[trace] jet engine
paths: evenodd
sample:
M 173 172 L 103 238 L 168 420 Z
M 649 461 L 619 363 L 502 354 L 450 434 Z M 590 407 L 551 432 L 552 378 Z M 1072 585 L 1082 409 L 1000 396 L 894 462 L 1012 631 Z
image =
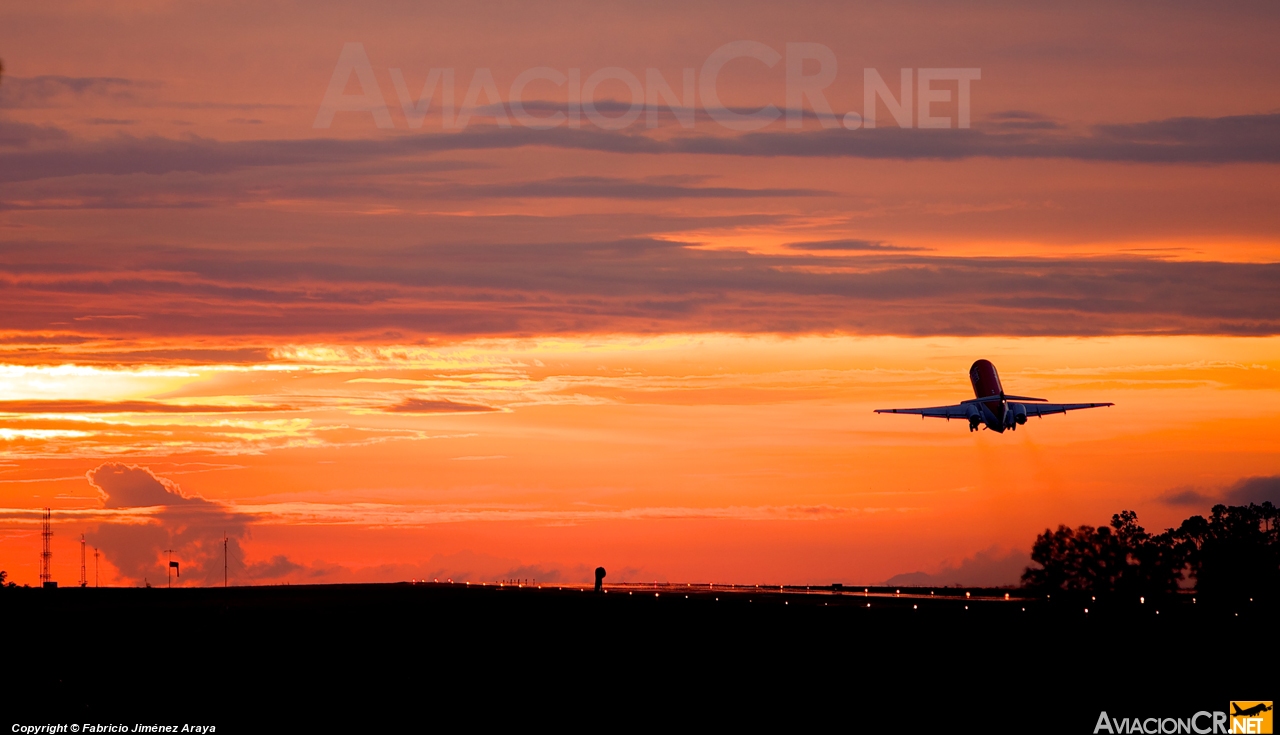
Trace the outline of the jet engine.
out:
M 1011 428 L 1015 429 L 1019 425 L 1024 425 L 1027 421 L 1027 415 L 1025 406 L 1018 404 L 1010 404 L 1008 414 Z
M 977 408 L 970 404 L 967 410 L 967 416 L 969 424 L 969 428 L 970 432 L 977 431 L 982 421 L 980 413 Z

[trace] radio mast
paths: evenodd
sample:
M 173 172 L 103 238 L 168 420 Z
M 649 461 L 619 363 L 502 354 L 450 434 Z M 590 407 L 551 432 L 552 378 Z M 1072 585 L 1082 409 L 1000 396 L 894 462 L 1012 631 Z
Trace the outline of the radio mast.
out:
M 47 506 L 44 510 L 41 535 L 42 539 L 41 565 L 40 578 L 42 587 L 52 586 L 51 567 L 51 539 L 52 535 L 51 524 L 51 509 Z
M 87 587 L 86 562 L 86 543 L 83 533 L 80 544 L 81 548 L 81 561 L 79 585 L 81 588 Z

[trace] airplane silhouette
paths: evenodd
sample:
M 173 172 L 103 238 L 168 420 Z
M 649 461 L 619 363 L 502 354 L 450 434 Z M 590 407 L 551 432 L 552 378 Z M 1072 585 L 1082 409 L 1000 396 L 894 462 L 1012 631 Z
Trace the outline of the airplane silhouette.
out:
M 1252 707 L 1241 709 L 1238 705 L 1233 702 L 1232 706 L 1235 711 L 1232 714 L 1233 717 L 1240 716 L 1246 717 L 1259 715 L 1264 712 L 1272 710 L 1272 706 L 1270 706 L 1265 703 L 1260 703 Z
M 1025 424 L 1029 416 L 1040 416 L 1063 413 L 1069 411 L 1115 405 L 1110 403 L 1051 404 L 1044 399 L 1010 395 L 1005 393 L 994 365 L 989 360 L 979 359 L 971 366 L 969 374 L 975 397 L 956 405 L 924 408 L 878 409 L 876 413 L 914 414 L 929 417 L 968 420 L 970 432 L 977 431 L 980 425 L 999 433 L 1009 430 L 1016 430 L 1019 425 Z

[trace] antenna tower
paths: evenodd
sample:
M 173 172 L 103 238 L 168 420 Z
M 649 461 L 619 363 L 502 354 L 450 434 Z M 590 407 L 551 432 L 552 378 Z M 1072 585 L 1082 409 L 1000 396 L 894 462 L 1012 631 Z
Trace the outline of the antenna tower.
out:
M 227 587 L 227 537 L 224 531 L 224 544 L 223 542 L 224 550 L 224 588 Z
M 174 550 L 170 549 L 164 550 L 167 555 L 166 574 L 167 572 L 167 587 L 171 589 L 171 581 L 172 577 L 171 566 L 172 560 L 171 555 Z
M 95 546 L 95 551 L 94 555 L 95 561 L 95 588 L 99 587 L 99 550 Z
M 47 507 L 44 510 L 41 535 L 42 539 L 41 566 L 40 576 L 42 587 L 49 584 L 52 580 L 51 573 L 51 539 L 52 535 L 51 524 L 51 509 Z
M 86 543 L 83 533 L 80 544 L 81 548 L 81 563 L 79 585 L 82 588 L 87 586 L 86 565 Z

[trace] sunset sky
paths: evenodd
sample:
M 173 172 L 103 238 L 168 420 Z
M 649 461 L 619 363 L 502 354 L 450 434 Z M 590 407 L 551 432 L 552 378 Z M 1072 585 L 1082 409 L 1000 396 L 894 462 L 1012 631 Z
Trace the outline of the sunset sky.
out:
M 935 3 L 511 4 L 145 2 L 8 3 L 0 13 L 0 565 L 17 583 L 38 584 L 41 509 L 54 509 L 53 576 L 64 587 L 79 580 L 79 535 L 100 552 L 101 584 L 163 583 L 168 548 L 188 585 L 221 584 L 224 533 L 233 584 L 508 578 L 586 582 L 599 564 L 614 582 L 873 583 L 916 571 L 939 583 L 1013 584 L 1037 533 L 1057 524 L 1101 524 L 1124 508 L 1156 531 L 1220 502 L 1280 501 L 1280 20 L 1275 5 Z M 872 414 L 874 408 L 943 405 L 972 397 L 966 370 L 979 357 L 994 361 L 1008 391 L 1063 402 L 1114 401 L 1115 407 L 1033 420 L 1015 433 L 968 432 L 964 423 Z M 821 95 L 797 94 L 788 76 L 823 81 Z M 324 111 L 338 97 L 386 107 Z M 920 70 L 976 71 L 965 83 Z

